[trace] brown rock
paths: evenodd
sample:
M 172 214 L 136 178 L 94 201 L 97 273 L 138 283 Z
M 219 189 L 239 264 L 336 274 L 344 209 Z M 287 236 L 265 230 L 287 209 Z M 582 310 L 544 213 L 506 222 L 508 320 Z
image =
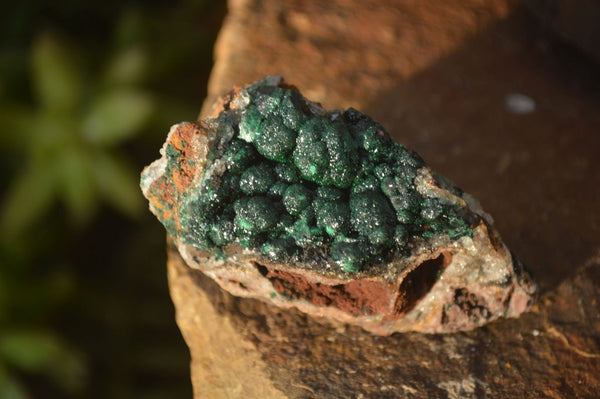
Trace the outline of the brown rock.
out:
M 254 397 L 261 388 L 281 397 L 595 397 L 600 389 L 599 261 L 600 239 L 600 169 L 598 165 L 600 143 L 599 82 L 595 67 L 542 36 L 527 15 L 512 1 L 423 2 L 373 1 L 288 2 L 239 0 L 230 2 L 230 12 L 218 42 L 207 106 L 234 86 L 272 74 L 283 75 L 309 97 L 329 108 L 356 107 L 364 110 L 398 135 L 397 140 L 418 151 L 431 165 L 477 197 L 492 215 L 507 244 L 530 265 L 545 292 L 531 312 L 516 320 L 504 320 L 467 333 L 438 336 L 410 333 L 378 338 L 356 327 L 331 327 L 292 309 L 284 311 L 254 300 L 233 298 L 199 272 L 190 269 L 170 250 L 169 276 L 179 324 L 192 352 L 195 397 Z M 535 111 L 525 115 L 512 114 L 503 106 L 507 94 L 523 93 L 535 101 Z
M 269 397 L 278 398 L 371 397 L 502 397 L 594 397 L 600 387 L 600 348 L 598 344 L 600 312 L 596 301 L 600 294 L 600 257 L 591 260 L 572 277 L 541 298 L 531 311 L 518 319 L 491 323 L 479 329 L 460 334 L 432 335 L 415 333 L 395 334 L 387 337 L 372 335 L 357 327 L 337 326 L 306 315 L 292 308 L 284 311 L 260 301 L 231 296 L 201 272 L 188 267 L 172 244 L 169 251 L 169 276 L 171 291 L 177 311 L 177 321 L 192 352 L 192 380 L 196 398 L 213 397 Z

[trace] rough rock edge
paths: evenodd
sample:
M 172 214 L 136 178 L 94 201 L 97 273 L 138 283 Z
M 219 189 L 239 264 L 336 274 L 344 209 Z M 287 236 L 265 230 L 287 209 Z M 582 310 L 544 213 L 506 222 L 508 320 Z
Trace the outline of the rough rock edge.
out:
M 444 333 L 473 329 L 500 317 L 516 317 L 530 307 L 537 292 L 537 287 L 523 267 L 512 255 L 493 227 L 493 221 L 474 198 L 466 193 L 458 195 L 440 186 L 429 168 L 423 167 L 416 181 L 419 191 L 459 204 L 473 214 L 479 216 L 478 225 L 474 227 L 472 238 L 466 236 L 454 241 L 442 236 L 418 243 L 409 258 L 398 257 L 386 265 L 351 274 L 300 264 L 291 265 L 274 262 L 255 252 L 233 244 L 225 247 L 226 259 L 215 259 L 213 253 L 199 250 L 175 237 L 175 242 L 182 256 L 190 267 L 200 270 L 212 278 L 224 289 L 237 296 L 259 299 L 283 308 L 295 307 L 309 314 L 358 325 L 375 334 L 387 335 L 394 332 L 417 331 L 431 333 Z M 178 204 L 188 188 L 195 186 L 204 171 L 204 161 L 215 139 L 216 131 L 212 127 L 211 117 L 196 123 L 181 123 L 172 127 L 161 153 L 163 157 L 152 164 L 143 172 L 142 189 L 149 200 L 151 211 L 157 215 L 171 212 L 169 219 L 177 222 L 177 207 L 164 209 L 165 197 L 174 204 Z M 183 169 L 172 181 L 166 181 L 163 175 L 167 167 L 165 153 L 168 144 L 184 141 L 192 144 L 186 155 L 197 161 L 194 170 Z M 240 87 L 223 97 L 213 110 L 212 117 L 216 117 L 220 112 L 243 107 L 245 100 Z M 331 115 L 317 104 L 307 101 L 314 113 Z M 273 78 L 270 84 L 293 88 L 283 84 L 281 79 Z

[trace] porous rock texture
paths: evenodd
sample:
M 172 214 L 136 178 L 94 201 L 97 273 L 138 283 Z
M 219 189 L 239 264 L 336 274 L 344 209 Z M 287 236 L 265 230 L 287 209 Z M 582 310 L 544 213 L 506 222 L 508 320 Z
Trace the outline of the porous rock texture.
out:
M 535 305 L 520 318 L 498 321 L 468 332 L 440 335 L 410 333 L 376 336 L 358 327 L 325 323 L 292 308 L 286 311 L 257 300 L 233 297 L 201 272 L 188 267 L 172 244 L 169 248 L 169 281 L 178 323 L 192 354 L 192 381 L 196 397 L 251 397 L 282 398 L 365 397 L 533 398 L 596 397 L 600 387 L 600 316 L 597 299 L 600 295 L 600 213 L 598 151 L 600 147 L 599 83 L 595 65 L 553 38 L 545 36 L 517 1 L 417 1 L 267 1 L 233 0 L 216 48 L 216 61 L 203 116 L 207 116 L 214 101 L 239 84 L 255 81 L 266 75 L 283 75 L 307 96 L 329 109 L 355 107 L 374 117 L 408 147 L 417 150 L 431 166 L 476 196 L 493 216 L 505 242 L 529 265 L 543 292 Z M 524 93 L 536 102 L 535 111 L 525 115 L 514 115 L 503 105 L 507 94 Z

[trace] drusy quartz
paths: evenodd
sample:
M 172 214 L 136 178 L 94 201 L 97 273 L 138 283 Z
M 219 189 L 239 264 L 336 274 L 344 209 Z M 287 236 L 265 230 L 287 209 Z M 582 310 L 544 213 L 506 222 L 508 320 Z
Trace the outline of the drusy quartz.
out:
M 151 207 L 190 265 L 205 272 L 233 294 L 267 300 L 279 306 L 295 306 L 307 312 L 356 323 L 375 333 L 411 330 L 448 331 L 471 328 L 502 315 L 516 316 L 529 306 L 535 287 L 492 228 L 491 218 L 483 212 L 475 200 L 429 168 L 420 156 L 393 140 L 379 123 L 353 108 L 329 112 L 304 98 L 294 87 L 284 84 L 280 77 L 270 77 L 225 95 L 212 117 L 193 123 L 174 125 L 162 151 L 162 157 L 143 172 L 141 185 Z

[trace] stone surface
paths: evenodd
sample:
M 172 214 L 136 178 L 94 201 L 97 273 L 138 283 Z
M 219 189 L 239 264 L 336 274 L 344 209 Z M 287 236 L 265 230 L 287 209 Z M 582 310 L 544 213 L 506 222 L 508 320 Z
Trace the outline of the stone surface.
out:
M 196 398 L 215 397 L 334 398 L 341 397 L 433 397 L 468 398 L 490 397 L 511 398 L 527 395 L 534 398 L 595 397 L 600 387 L 600 346 L 597 341 L 600 316 L 597 300 L 600 296 L 600 256 L 594 257 L 555 290 L 545 294 L 531 310 L 520 318 L 495 322 L 473 331 L 454 334 L 434 335 L 410 333 L 381 336 L 370 334 L 358 327 L 335 326 L 292 309 L 284 311 L 260 301 L 233 297 L 200 271 L 189 268 L 172 244 L 169 251 L 169 277 L 179 325 L 192 353 L 192 381 Z
M 439 336 L 413 333 L 376 337 L 357 327 L 332 327 L 293 309 L 285 312 L 258 301 L 231 297 L 204 275 L 185 266 L 176 251 L 170 250 L 169 276 L 179 324 L 193 355 L 192 377 L 196 397 L 250 397 L 263 387 L 273 397 L 523 397 L 595 397 L 600 388 L 600 331 L 598 310 L 600 231 L 600 153 L 599 81 L 597 67 L 563 45 L 541 35 L 536 23 L 513 1 L 418 2 L 406 1 L 368 1 L 292 2 L 233 0 L 216 49 L 216 59 L 204 116 L 215 99 L 236 86 L 272 74 L 283 75 L 309 97 L 331 109 L 353 107 L 363 110 L 379 121 L 403 143 L 419 152 L 431 166 L 477 197 L 493 216 L 505 242 L 530 266 L 543 291 L 537 306 L 519 319 L 498 321 L 471 332 Z M 504 98 L 511 93 L 520 93 L 536 101 L 535 111 L 523 116 L 507 111 Z
M 525 0 L 525 2 L 540 20 L 540 23 L 546 28 L 551 29 L 559 35 L 598 61 L 600 61 L 600 25 L 597 23 L 600 18 L 600 2 L 596 0 L 581 1 L 559 0 Z
M 328 111 L 309 101 L 279 77 L 271 76 L 225 95 L 213 116 L 194 123 L 183 123 L 173 126 L 161 151 L 162 157 L 144 170 L 140 183 L 151 209 L 167 229 L 189 266 L 203 271 L 231 294 L 261 300 L 286 308 L 294 306 L 307 313 L 358 325 L 376 334 L 410 331 L 443 333 L 471 329 L 501 317 L 516 317 L 532 305 L 538 287 L 502 242 L 490 216 L 485 214 L 476 200 L 430 169 L 416 153 L 393 141 L 382 126 L 355 109 Z

